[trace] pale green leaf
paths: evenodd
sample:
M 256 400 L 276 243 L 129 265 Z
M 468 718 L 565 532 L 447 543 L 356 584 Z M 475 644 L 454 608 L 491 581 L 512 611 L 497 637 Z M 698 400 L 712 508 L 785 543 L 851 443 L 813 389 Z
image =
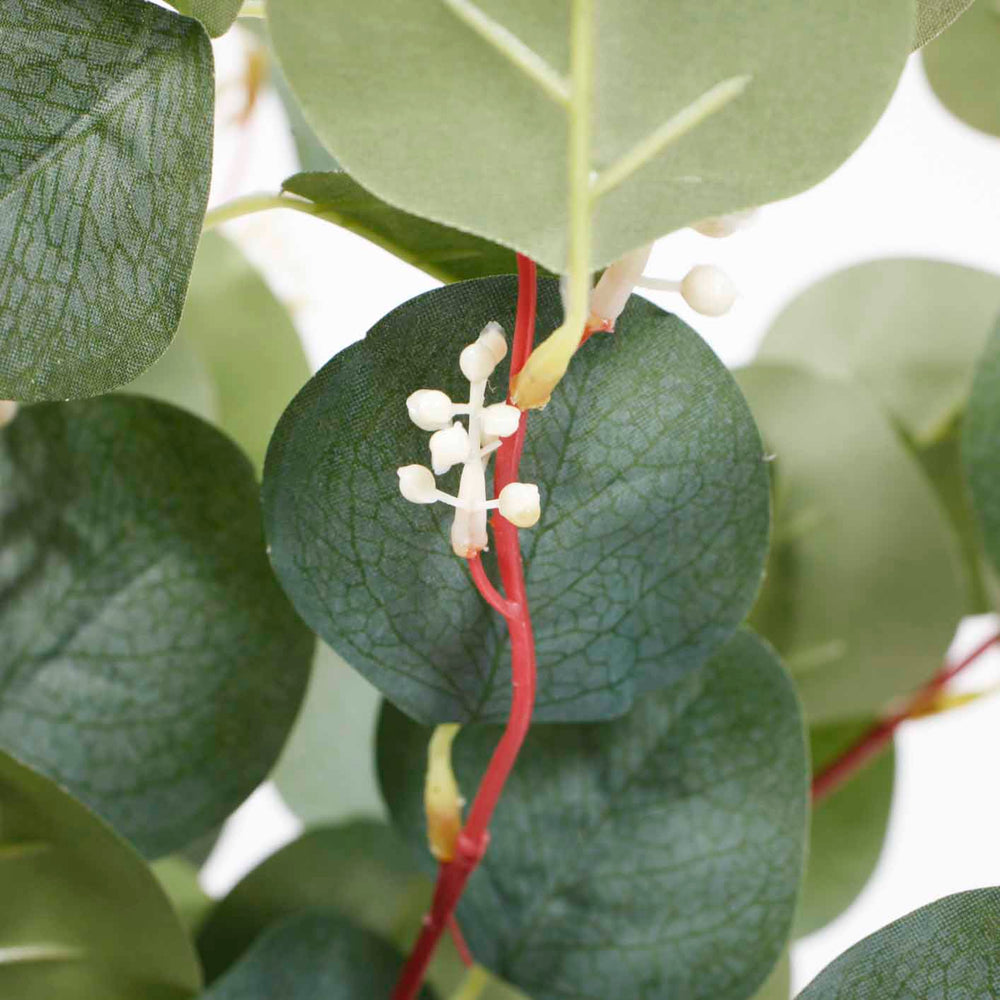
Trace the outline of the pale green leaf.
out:
M 336 912 L 308 911 L 291 917 L 266 933 L 240 961 L 202 995 L 202 1000 L 325 1000 L 379 1000 L 390 997 L 402 966 L 403 957 L 383 940 L 348 923 Z M 426 988 L 420 993 L 421 1000 L 434 1000 Z
M 446 282 L 513 272 L 517 269 L 515 254 L 505 247 L 399 210 L 373 196 L 343 171 L 298 174 L 284 181 L 283 188 L 312 202 L 319 217 L 348 229 L 368 239 L 409 263 Z
M 157 880 L 138 855 L 104 823 L 54 783 L 0 751 L 0 859 L 3 899 L 0 905 L 0 995 L 15 1000 L 187 1000 L 200 988 L 201 975 L 195 951 Z
M 892 93 L 915 34 L 914 0 L 778 0 L 751 6 L 740 0 L 684 0 L 654 5 L 645 0 L 567 0 L 554 4 L 502 0 L 299 0 L 274 4 L 270 14 L 274 45 L 289 81 L 319 137 L 357 181 L 391 205 L 516 248 L 557 272 L 566 269 L 569 210 L 568 177 L 597 172 L 586 221 L 593 231 L 592 266 L 606 265 L 624 252 L 702 217 L 781 198 L 814 185 L 843 162 L 873 127 Z M 568 101 L 571 52 L 582 74 L 576 103 Z M 570 42 L 571 11 L 584 27 Z
M 796 937 L 811 933 L 831 921 L 851 904 L 871 877 L 880 856 L 888 825 L 894 785 L 895 761 L 894 748 L 891 743 L 889 749 L 867 765 L 849 781 L 816 803 L 812 808 L 807 869 L 795 925 Z M 810 732 L 813 775 L 817 774 L 853 744 L 874 723 L 869 720 L 815 726 Z
M 194 937 L 214 906 L 214 902 L 203 890 L 200 885 L 198 868 L 190 861 L 179 855 L 171 855 L 154 862 L 151 866 L 152 870 L 168 897 L 188 934 Z
M 264 550 L 255 478 L 248 460 L 218 431 L 173 406 L 135 397 L 111 395 L 93 400 L 26 407 L 0 435 L 0 634 L 0 745 L 61 782 L 152 856 L 176 850 L 222 821 L 268 773 L 295 718 L 308 677 L 314 639 L 292 611 L 271 574 Z
M 539 670 L 538 721 L 573 721 L 618 716 L 641 694 L 689 673 L 720 648 L 749 610 L 759 583 L 768 537 L 768 477 L 757 430 L 732 377 L 694 331 L 643 299 L 633 298 L 618 323 L 616 336 L 591 338 L 548 408 L 529 422 L 521 479 L 541 486 L 543 516 L 536 528 L 522 535 Z M 468 399 L 468 385 L 457 365 L 458 354 L 491 319 L 513 329 L 517 279 L 493 278 L 447 286 L 411 300 L 380 321 L 362 341 L 338 355 L 308 383 L 283 416 L 268 454 L 263 490 L 266 528 L 275 570 L 300 613 L 329 644 L 395 702 L 421 721 L 501 720 L 510 707 L 508 630 L 473 589 L 465 562 L 454 555 L 449 539 L 451 508 L 415 506 L 399 496 L 396 467 L 427 460 L 428 435 L 409 422 L 405 400 L 418 387 L 442 388 L 454 399 Z M 540 282 L 540 324 L 555 323 L 561 309 L 556 281 Z M 507 380 L 507 358 L 492 377 L 493 399 Z M 439 482 L 454 491 L 457 469 Z
M 943 35 L 923 50 L 924 64 L 931 87 L 946 108 L 967 124 L 991 135 L 1000 136 L 1000 13 L 995 0 L 976 0 L 967 13 Z
M 919 49 L 939 35 L 972 5 L 972 0 L 917 0 L 917 28 L 913 49 Z
M 259 471 L 262 467 L 267 445 L 281 412 L 309 377 L 310 369 L 299 337 L 287 311 L 239 249 L 219 233 L 205 233 L 196 256 L 188 296 L 176 338 L 167 353 L 129 389 L 176 403 L 214 421 L 245 450 Z M 177 369 L 197 368 L 187 384 L 176 378 Z M 201 377 L 207 378 L 206 391 L 201 390 Z
M 939 670 L 963 610 L 964 586 L 957 545 L 935 493 L 918 464 L 865 391 L 844 380 L 823 378 L 805 369 L 782 365 L 755 365 L 736 374 L 774 460 L 774 537 L 765 584 L 752 621 L 778 648 L 796 680 L 811 723 L 879 714 L 889 700 L 922 685 Z
M 457 914 L 476 959 L 538 1000 L 606 1000 L 610 997 L 682 997 L 686 1000 L 745 1000 L 761 985 L 785 948 L 802 871 L 807 801 L 806 764 L 802 724 L 792 685 L 769 647 L 742 630 L 701 670 L 668 688 L 644 697 L 626 717 L 609 723 L 534 727 L 530 732 L 492 823 L 489 850 L 468 884 Z M 428 731 L 387 704 L 379 728 L 379 765 L 383 791 L 395 822 L 417 849 L 424 847 L 423 784 Z M 475 790 L 501 733 L 498 726 L 463 727 L 455 743 L 454 760 L 461 789 Z
M 955 894 L 920 908 L 867 937 L 837 958 L 799 995 L 799 1000 L 958 1000 L 985 1000 L 996 996 L 1000 979 L 1000 889 L 990 888 Z
M 203 23 L 208 33 L 214 37 L 220 36 L 226 32 L 235 20 L 245 0 L 170 0 L 171 4 L 180 11 L 198 19 Z
M 125 383 L 149 366 L 168 347 L 178 323 L 208 195 L 210 175 L 214 92 L 211 48 L 202 27 L 195 22 L 139 0 L 16 0 L 0 5 L 0 31 L 4 55 L 0 63 L 0 329 L 0 397 L 31 401 L 95 395 Z
M 1000 462 L 998 458 L 998 443 L 1000 439 L 1000 323 L 995 329 L 978 364 L 967 416 L 962 445 L 962 458 L 974 505 L 986 550 L 995 568 L 1000 571 Z
M 788 1000 L 791 996 L 791 968 L 789 956 L 786 952 L 779 961 L 768 978 L 760 989 L 753 995 L 753 1000 Z

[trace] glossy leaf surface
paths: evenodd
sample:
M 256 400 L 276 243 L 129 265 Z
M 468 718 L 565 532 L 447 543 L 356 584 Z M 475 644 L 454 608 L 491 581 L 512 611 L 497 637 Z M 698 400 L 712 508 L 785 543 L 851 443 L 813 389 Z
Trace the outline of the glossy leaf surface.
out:
M 350 0 L 303 0 L 272 5 L 272 40 L 292 87 L 321 140 L 360 183 L 390 204 L 518 249 L 557 273 L 566 269 L 567 164 L 604 174 L 606 193 L 595 194 L 587 211 L 593 230 L 592 266 L 604 266 L 631 249 L 699 218 L 774 200 L 810 186 L 835 169 L 865 137 L 888 102 L 915 34 L 913 0 L 778 0 L 750 7 L 740 0 L 680 0 L 666 5 L 637 0 L 588 0 L 543 4 L 511 0 L 375 0 L 360 6 Z M 593 56 L 581 104 L 568 108 L 570 61 L 586 66 L 586 48 Z M 590 142 L 575 146 L 567 139 L 570 116 L 590 122 Z M 713 114 L 707 95 L 722 84 L 735 88 Z M 571 16 L 583 26 L 571 37 Z
M 742 630 L 702 670 L 668 688 L 644 697 L 628 716 L 610 723 L 533 727 L 493 820 L 489 851 L 470 880 L 457 913 L 477 959 L 537 1000 L 565 997 L 654 996 L 723 1000 L 751 997 L 778 961 L 789 931 L 803 862 L 806 810 L 806 766 L 800 715 L 792 686 L 769 646 Z M 382 787 L 394 821 L 417 849 L 423 846 L 423 771 L 429 732 L 387 704 L 379 730 L 379 763 Z M 499 726 L 475 726 L 462 729 L 454 746 L 455 771 L 465 792 L 476 788 L 500 734 Z
M 33 401 L 94 395 L 122 385 L 148 367 L 167 348 L 177 327 L 207 199 L 210 176 L 214 94 L 212 56 L 208 39 L 198 23 L 139 0 L 11 0 L 0 9 L 4 57 L 0 62 L 0 262 L 0 397 Z
M 890 699 L 912 690 L 931 678 L 939 669 L 963 610 L 964 586 L 957 545 L 935 493 L 917 463 L 867 393 L 843 380 L 819 377 L 804 369 L 778 365 L 754 365 L 737 375 L 773 456 L 775 527 L 767 579 L 751 620 L 776 645 L 794 676 L 811 723 L 879 714 Z
M 538 722 L 607 718 L 626 711 L 638 693 L 667 684 L 695 668 L 723 644 L 747 612 L 760 580 L 768 529 L 767 475 L 757 430 L 730 374 L 693 330 L 644 300 L 633 298 L 612 338 L 591 338 L 545 412 L 530 419 L 521 479 L 541 486 L 543 521 L 522 536 L 539 665 Z M 456 364 L 460 352 L 491 319 L 513 329 L 516 279 L 496 278 L 448 286 L 415 298 L 381 320 L 365 339 L 337 356 L 308 383 L 283 416 L 268 454 L 263 490 L 267 536 L 278 576 L 302 616 L 335 650 L 413 717 L 426 721 L 505 719 L 509 703 L 507 630 L 479 597 L 449 543 L 450 508 L 411 505 L 399 496 L 396 467 L 427 460 L 428 434 L 410 423 L 404 400 L 417 388 L 434 387 L 464 401 L 469 389 Z M 554 322 L 561 309 L 555 280 L 540 286 L 540 323 Z M 491 379 L 493 399 L 507 380 L 506 360 Z M 459 474 L 455 470 L 438 485 L 447 488 Z
M 0 901 L 0 996 L 25 1000 L 188 1000 L 196 994 L 202 981 L 198 961 L 188 937 L 157 880 L 139 856 L 104 823 L 54 783 L 0 751 L 0 861 L 3 867 L 3 892 Z
M 247 459 L 216 430 L 176 408 L 136 397 L 114 395 L 70 404 L 41 404 L 23 409 L 0 436 L 0 478 L 6 485 L 0 503 L 3 546 L 0 564 L 0 745 L 62 782 L 151 856 L 179 849 L 220 822 L 267 775 L 291 726 L 306 684 L 314 641 L 276 585 L 265 557 L 255 479 Z

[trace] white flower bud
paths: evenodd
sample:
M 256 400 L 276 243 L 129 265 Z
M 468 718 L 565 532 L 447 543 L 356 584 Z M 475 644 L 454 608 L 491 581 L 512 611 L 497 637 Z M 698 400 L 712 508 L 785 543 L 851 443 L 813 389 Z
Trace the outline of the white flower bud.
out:
M 525 528 L 531 527 L 540 519 L 540 497 L 537 485 L 528 483 L 512 482 L 503 488 L 499 496 L 499 511 L 502 516 L 518 527 Z
M 492 373 L 496 367 L 497 363 L 493 350 L 481 341 L 476 341 L 463 349 L 460 355 L 459 362 L 462 373 L 472 383 L 485 381 Z
M 433 431 L 447 426 L 451 421 L 453 414 L 453 404 L 447 395 L 440 390 L 426 389 L 421 389 L 414 392 L 407 398 L 406 403 L 410 419 L 419 428 L 426 431 Z
M 459 499 L 463 505 L 456 509 L 451 532 L 452 550 L 461 558 L 470 558 L 487 547 L 487 532 L 486 494 L 484 469 L 479 462 L 465 464 L 463 468 L 459 489 Z
M 738 289 L 730 277 L 723 270 L 711 265 L 698 265 L 690 270 L 681 283 L 681 292 L 685 300 L 691 308 L 705 316 L 718 317 L 729 311 L 738 294 Z
M 751 225 L 755 219 L 758 211 L 755 207 L 746 210 L 715 217 L 708 218 L 694 224 L 691 228 L 703 235 L 713 238 L 722 238 L 727 237 Z
M 465 427 L 459 423 L 453 423 L 448 427 L 437 431 L 430 437 L 429 444 L 434 475 L 441 475 L 445 473 L 454 465 L 465 461 L 469 456 L 470 441 Z
M 517 407 L 504 403 L 497 403 L 483 408 L 481 416 L 481 426 L 486 435 L 498 437 L 506 437 L 515 433 L 519 425 L 521 412 Z
M 590 309 L 591 315 L 599 321 L 613 325 L 622 312 L 635 286 L 641 278 L 650 256 L 653 244 L 648 244 L 625 255 L 619 260 L 610 265 L 604 272 L 593 291 Z
M 497 322 L 490 322 L 481 332 L 478 339 L 490 352 L 496 364 L 500 363 L 507 354 L 507 341 L 502 327 Z
M 437 492 L 435 480 L 431 470 L 424 466 L 417 464 L 413 464 L 397 469 L 400 491 L 404 498 L 414 503 L 423 504 L 433 503 L 437 498 Z
M 18 411 L 18 403 L 11 400 L 0 400 L 0 427 L 4 427 L 13 421 Z

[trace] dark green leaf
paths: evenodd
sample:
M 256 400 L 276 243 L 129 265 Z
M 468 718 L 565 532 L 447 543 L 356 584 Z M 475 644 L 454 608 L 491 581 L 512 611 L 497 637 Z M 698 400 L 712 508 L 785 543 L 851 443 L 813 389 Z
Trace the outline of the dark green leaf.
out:
M 179 404 L 216 423 L 242 446 L 258 469 L 262 468 L 267 445 L 282 410 L 309 377 L 310 368 L 295 328 L 287 312 L 240 250 L 221 235 L 206 232 L 196 255 L 188 297 L 175 341 L 160 361 L 127 388 Z M 186 383 L 175 378 L 178 368 L 190 369 L 196 365 L 199 378 Z M 193 387 L 199 385 L 201 372 L 205 372 L 209 387 L 207 408 L 202 391 L 193 399 Z
M 312 830 L 272 856 L 240 882 L 218 906 L 200 934 L 198 943 L 209 982 L 215 979 L 239 959 L 264 932 L 279 921 L 304 910 L 322 908 L 335 910 L 355 923 L 404 949 L 417 937 L 421 920 L 429 907 L 434 884 L 416 864 L 409 846 L 383 823 L 360 821 L 339 826 Z M 429 971 L 429 981 L 449 997 L 464 977 L 465 969 L 449 937 L 442 941 Z M 480 1000 L 513 1000 L 515 993 L 493 977 Z
M 696 333 L 643 299 L 632 298 L 613 337 L 594 337 L 581 351 L 548 408 L 530 420 L 521 479 L 540 484 L 544 514 L 537 528 L 522 535 L 538 656 L 538 720 L 586 720 L 622 714 L 640 692 L 663 686 L 693 670 L 722 645 L 745 615 L 759 584 L 768 530 L 768 479 L 756 428 L 732 378 Z M 457 367 L 458 354 L 490 319 L 513 329 L 516 279 L 493 278 L 449 286 L 415 298 L 381 320 L 364 340 L 338 355 L 307 385 L 284 414 L 269 450 L 264 482 L 266 528 L 276 571 L 303 617 L 342 655 L 403 709 L 423 722 L 505 719 L 509 703 L 507 632 L 503 623 L 480 599 L 448 540 L 451 509 L 413 505 L 400 498 L 395 469 L 427 458 L 428 435 L 409 423 L 404 399 L 419 387 L 442 388 L 454 399 L 467 398 L 468 386 Z M 555 324 L 561 309 L 555 280 L 540 285 L 540 324 Z M 494 395 L 507 381 L 507 360 L 493 376 Z
M 994 567 L 1000 570 L 1000 463 L 998 459 L 998 443 L 1000 439 L 1000 323 L 995 328 L 979 361 L 969 405 L 962 447 L 962 457 L 971 494 L 986 549 Z
M 389 945 L 369 932 L 354 927 L 334 912 L 312 911 L 291 917 L 265 934 L 242 960 L 203 994 L 202 1000 L 335 1000 L 378 1000 L 390 997 L 402 964 L 402 957 Z M 422 1000 L 431 1000 L 430 991 L 421 992 Z
M 795 925 L 796 937 L 808 934 L 830 922 L 851 904 L 870 878 L 880 855 L 888 824 L 894 784 L 895 762 L 894 747 L 889 749 L 844 785 L 814 805 L 812 812 L 806 877 Z M 810 733 L 813 774 L 817 774 L 853 744 L 872 725 L 871 721 L 852 722 L 813 727 Z
M 161 887 L 138 855 L 100 820 L 53 783 L 7 755 L 0 752 L 0 856 L 3 902 L 0 906 L 0 996 L 16 1000 L 189 1000 L 200 989 L 201 977 L 197 959 L 190 942 Z
M 377 690 L 323 643 L 319 643 L 304 704 L 271 778 L 286 803 L 304 823 L 331 822 L 353 815 L 382 816 L 384 811 L 375 780 L 373 754 L 374 732 L 380 699 Z
M 921 685 L 939 669 L 963 610 L 964 588 L 956 542 L 932 488 L 917 463 L 865 391 L 844 380 L 822 378 L 804 369 L 781 365 L 756 365 L 737 373 L 768 446 L 774 454 L 775 528 L 767 579 L 753 617 L 754 624 L 775 644 L 793 673 L 811 723 L 879 714 L 888 700 Z
M 939 1000 L 969 1000 L 995 997 L 1000 979 L 1000 889 L 988 888 L 951 895 L 912 912 L 861 941 L 830 964 L 800 995 L 798 1000 Z
M 265 777 L 289 731 L 305 687 L 314 642 L 277 587 L 265 558 L 255 478 L 245 457 L 216 430 L 178 409 L 150 400 L 114 395 L 70 404 L 41 404 L 24 409 L 0 435 L 0 537 L 3 541 L 0 584 L 0 744 L 63 783 L 152 856 L 178 849 L 222 820 Z
M 833 170 L 862 142 L 889 101 L 915 36 L 914 0 L 779 0 L 748 6 L 744 0 L 688 0 L 655 4 L 645 0 L 598 0 L 592 3 L 527 3 L 522 0 L 368 0 L 299 0 L 274 4 L 270 13 L 274 45 L 293 89 L 319 137 L 357 181 L 391 205 L 517 248 L 557 273 L 565 269 L 569 170 L 603 172 L 646 142 L 652 143 L 632 174 L 582 209 L 593 228 L 592 264 L 596 269 L 655 237 L 707 216 L 771 201 L 811 186 Z M 569 141 L 567 101 L 554 96 L 570 71 L 570 12 L 591 18 L 574 37 L 594 40 L 593 75 L 577 116 L 589 118 L 593 138 L 582 149 Z M 735 81 L 741 92 L 714 114 L 695 103 L 719 84 Z M 557 81 L 546 89 L 522 67 L 544 63 Z M 694 120 L 668 143 L 666 124 L 685 112 Z
M 243 4 L 243 0 L 169 0 L 173 6 L 184 13 L 199 19 L 204 25 L 209 34 L 216 37 L 225 33 L 235 20 Z
M 764 984 L 753 997 L 753 1000 L 788 1000 L 791 996 L 791 969 L 789 956 L 786 952 L 779 961 Z
M 687 1000 L 745 1000 L 763 982 L 784 949 L 801 876 L 806 818 L 806 762 L 801 720 L 792 685 L 771 650 L 751 634 L 740 630 L 711 662 L 679 683 L 642 699 L 629 715 L 612 723 L 533 727 L 493 820 L 490 847 L 480 868 L 471 878 L 457 914 L 477 959 L 536 998 L 683 997 Z M 422 790 L 429 733 L 387 703 L 379 730 L 379 765 L 383 790 L 395 823 L 416 847 L 423 841 Z M 455 744 L 455 766 L 460 785 L 468 794 L 476 788 L 499 736 L 499 727 L 475 726 L 462 730 Z
M 1000 13 L 994 0 L 976 0 L 967 13 L 948 31 L 923 51 L 924 64 L 930 84 L 946 108 L 969 125 L 994 136 L 1000 136 Z
M 862 385 L 910 439 L 922 448 L 942 437 L 965 406 L 971 383 L 973 363 L 982 349 L 1000 307 L 1000 277 L 984 271 L 933 260 L 886 259 L 859 264 L 833 274 L 806 289 L 775 319 L 762 344 L 757 358 L 769 362 L 794 363 L 823 375 L 845 377 Z
M 399 210 L 369 193 L 342 170 L 318 173 L 301 173 L 283 181 L 283 189 L 307 199 L 316 205 L 318 216 L 361 235 L 409 263 L 446 282 L 514 272 L 516 268 L 515 254 L 507 248 L 486 240 Z
M 32 401 L 93 395 L 124 384 L 150 365 L 168 347 L 178 322 L 207 199 L 210 176 L 214 91 L 211 47 L 199 24 L 138 0 L 13 0 L 0 7 L 0 31 L 4 55 L 0 63 L 0 324 L 0 397 Z
M 918 49 L 934 39 L 971 6 L 972 0 L 917 0 L 917 29 L 913 49 Z

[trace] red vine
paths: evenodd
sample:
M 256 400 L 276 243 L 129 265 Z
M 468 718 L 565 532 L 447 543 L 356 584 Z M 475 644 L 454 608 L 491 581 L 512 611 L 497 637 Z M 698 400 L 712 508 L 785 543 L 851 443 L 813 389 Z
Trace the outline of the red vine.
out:
M 536 685 L 535 651 L 517 527 L 496 513 L 491 521 L 499 569 L 506 598 L 491 584 L 478 556 L 469 560 L 472 579 L 483 598 L 505 618 L 511 639 L 512 705 L 506 728 L 493 754 L 456 844 L 455 859 L 441 864 L 431 906 L 420 935 L 402 971 L 391 1000 L 413 1000 L 421 986 L 428 965 L 444 930 L 453 923 L 455 909 L 470 876 L 484 855 L 489 841 L 489 824 L 529 728 L 534 705 Z M 511 383 L 525 363 L 533 345 L 537 299 L 536 266 L 531 260 L 519 254 L 517 315 L 511 352 L 510 375 Z M 504 440 L 497 455 L 494 473 L 494 495 L 517 478 L 527 424 L 527 412 L 522 412 L 517 432 Z
M 903 709 L 879 722 L 866 732 L 850 747 L 814 777 L 811 791 L 813 804 L 820 802 L 851 778 L 872 759 L 885 749 L 891 741 L 896 730 L 903 722 L 920 714 L 947 683 L 986 652 L 1000 640 L 1000 634 L 993 634 L 957 663 L 942 670 L 914 695 Z

